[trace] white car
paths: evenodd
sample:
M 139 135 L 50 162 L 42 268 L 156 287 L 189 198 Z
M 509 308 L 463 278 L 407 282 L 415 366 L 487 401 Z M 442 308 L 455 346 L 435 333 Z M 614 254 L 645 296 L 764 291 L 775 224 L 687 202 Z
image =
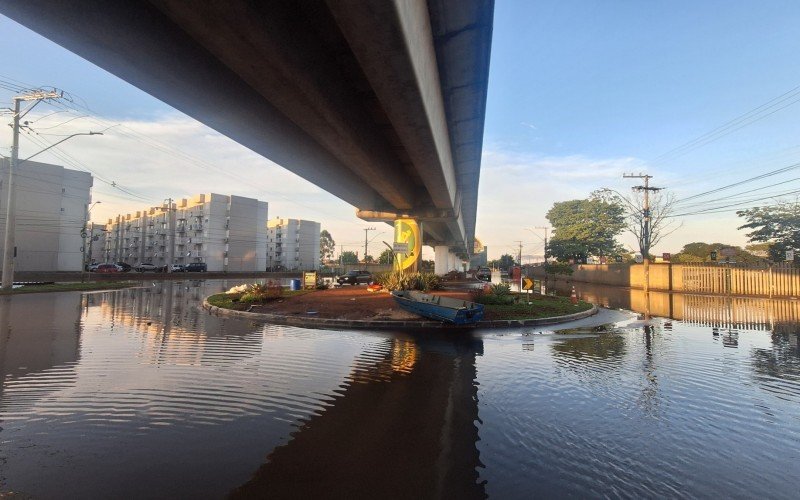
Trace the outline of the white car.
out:
M 156 272 L 161 270 L 161 268 L 151 263 L 139 263 L 141 264 L 137 264 L 134 268 L 135 271 L 142 273 L 146 271 L 151 271 Z

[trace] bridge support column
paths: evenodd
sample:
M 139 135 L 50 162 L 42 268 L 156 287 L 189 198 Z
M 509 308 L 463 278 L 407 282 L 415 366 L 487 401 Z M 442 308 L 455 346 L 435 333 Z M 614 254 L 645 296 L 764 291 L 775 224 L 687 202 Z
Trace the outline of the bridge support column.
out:
M 440 275 L 446 274 L 449 270 L 449 247 L 445 245 L 438 245 L 434 247 L 435 256 L 434 259 L 434 270 L 435 274 Z

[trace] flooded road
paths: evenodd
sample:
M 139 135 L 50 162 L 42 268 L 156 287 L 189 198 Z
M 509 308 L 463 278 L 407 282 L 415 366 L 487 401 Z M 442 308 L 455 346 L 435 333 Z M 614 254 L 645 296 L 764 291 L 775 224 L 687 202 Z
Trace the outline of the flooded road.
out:
M 796 323 L 762 309 L 739 322 L 719 321 L 721 304 L 712 304 L 701 314 L 681 320 L 659 319 L 646 325 L 625 311 L 609 311 L 555 331 L 531 328 L 441 334 L 310 330 L 213 317 L 196 307 L 203 298 L 240 282 L 149 282 L 148 287 L 110 292 L 43 294 L 0 298 L 0 492 L 18 492 L 40 498 L 178 497 L 397 497 L 496 498 L 632 496 L 796 497 L 800 482 L 800 356 Z M 624 297 L 583 289 L 611 307 L 623 307 Z

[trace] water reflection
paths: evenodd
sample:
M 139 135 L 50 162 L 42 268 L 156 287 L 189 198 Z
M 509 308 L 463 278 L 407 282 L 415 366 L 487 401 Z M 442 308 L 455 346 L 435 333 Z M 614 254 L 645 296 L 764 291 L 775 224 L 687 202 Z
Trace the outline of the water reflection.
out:
M 401 335 L 385 341 L 392 346 L 386 349 L 384 357 L 356 363 L 348 385 L 330 408 L 308 420 L 293 434 L 290 442 L 272 451 L 265 462 L 247 483 L 233 491 L 232 497 L 297 498 L 328 497 L 334 490 L 341 499 L 368 496 L 379 498 L 485 498 L 484 486 L 478 482 L 477 468 L 481 466 L 476 445 L 478 435 L 475 423 L 478 419 L 475 356 L 482 352 L 482 341 L 470 337 L 432 336 L 406 337 Z
M 680 293 L 649 292 L 649 301 L 642 291 L 620 287 L 603 286 L 574 282 L 559 282 L 559 293 L 568 294 L 573 284 L 581 298 L 604 307 L 632 310 L 643 314 L 649 306 L 650 313 L 655 316 L 683 321 L 689 323 L 723 328 L 757 330 L 773 330 L 777 328 L 788 328 L 800 332 L 800 301 L 785 299 L 772 299 L 726 296 L 697 295 Z
M 2 445 L 0 491 L 19 491 L 37 497 L 304 497 L 600 497 L 757 496 L 769 487 L 769 497 L 796 497 L 800 443 L 800 350 L 792 315 L 779 316 L 780 307 L 764 305 L 743 317 L 736 301 L 694 302 L 676 298 L 655 303 L 674 308 L 676 319 L 638 320 L 541 334 L 534 328 L 449 335 L 308 330 L 219 318 L 197 308 L 201 298 L 238 283 L 152 282 L 141 288 L 99 293 L 0 297 L 0 441 Z M 717 313 L 691 313 L 702 321 L 680 321 L 702 304 L 724 309 Z M 594 291 L 611 302 L 624 299 Z

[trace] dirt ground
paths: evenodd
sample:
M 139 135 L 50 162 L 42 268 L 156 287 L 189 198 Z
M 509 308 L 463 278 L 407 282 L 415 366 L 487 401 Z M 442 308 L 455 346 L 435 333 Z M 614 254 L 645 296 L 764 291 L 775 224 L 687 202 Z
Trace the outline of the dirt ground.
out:
M 340 319 L 361 319 L 365 320 L 376 319 L 394 319 L 398 320 L 419 319 L 417 315 L 402 310 L 388 292 L 368 292 L 365 286 L 344 286 L 344 287 L 325 290 L 319 290 L 293 297 L 289 297 L 254 307 L 251 312 L 256 312 L 289 315 L 313 315 L 317 317 Z M 469 300 L 470 296 L 468 292 L 439 291 L 435 294 Z

